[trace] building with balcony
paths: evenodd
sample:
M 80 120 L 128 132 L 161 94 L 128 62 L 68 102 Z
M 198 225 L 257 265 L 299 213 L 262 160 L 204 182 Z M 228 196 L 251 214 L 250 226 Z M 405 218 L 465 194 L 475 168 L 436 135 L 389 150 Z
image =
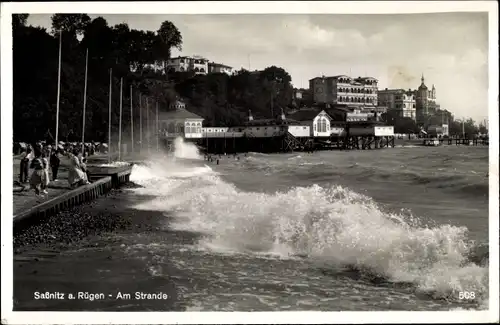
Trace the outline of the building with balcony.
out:
M 416 121 L 416 110 L 415 91 L 410 90 L 398 89 L 390 89 L 386 88 L 383 90 L 378 90 L 378 104 L 387 107 L 387 111 L 394 113 L 395 116 L 402 117 L 408 117 Z
M 325 76 L 313 78 L 309 82 L 310 89 L 313 94 L 313 102 L 320 104 L 324 104 L 345 105 L 366 110 L 370 108 L 374 108 L 378 106 L 378 100 L 377 96 L 378 88 L 378 80 L 372 77 L 362 77 L 354 78 L 344 75 L 338 75 L 340 76 L 325 77 Z
M 207 74 L 209 71 L 208 60 L 199 56 L 191 56 L 193 57 L 185 56 L 181 56 L 169 59 L 167 62 L 167 72 L 193 72 L 196 74 Z
M 229 66 L 222 64 L 213 62 L 209 62 L 208 65 L 208 73 L 225 73 L 229 75 L 231 75 L 233 72 L 233 68 Z
M 159 122 L 159 128 L 161 136 L 167 138 L 174 138 L 180 136 L 187 138 L 202 138 L 202 128 L 203 118 L 187 110 L 185 104 L 181 101 L 178 100 L 170 105 L 170 110 L 165 112 L 160 112 L 158 120 Z

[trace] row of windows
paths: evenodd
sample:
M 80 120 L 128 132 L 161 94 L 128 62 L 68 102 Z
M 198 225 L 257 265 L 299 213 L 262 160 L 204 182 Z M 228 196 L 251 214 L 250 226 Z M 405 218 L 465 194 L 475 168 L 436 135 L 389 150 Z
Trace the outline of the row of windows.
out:
M 373 89 L 355 88 L 338 88 L 338 92 L 347 93 L 352 93 L 369 94 L 374 94 L 377 92 Z
M 398 108 L 406 108 L 409 106 L 402 104 L 396 104 L 395 107 Z M 412 107 L 415 108 L 416 108 L 416 104 L 413 104 Z
M 193 69 L 187 69 L 183 67 L 181 67 L 180 66 L 179 71 L 183 72 L 188 71 L 200 72 L 204 73 L 207 71 L 203 68 L 200 68 L 196 67 Z M 170 72 L 174 72 L 176 71 L 175 68 L 169 68 L 168 71 Z
M 403 99 L 406 100 L 412 100 L 415 98 L 412 96 L 407 96 L 405 95 Z M 395 100 L 401 100 L 402 98 L 402 96 L 395 96 Z
M 254 127 L 256 128 L 250 127 L 247 129 L 252 130 L 260 130 L 260 127 Z M 281 128 L 279 127 L 269 127 L 270 128 L 268 129 L 274 130 L 278 130 Z M 267 130 L 268 128 L 268 127 L 263 127 L 263 130 Z M 305 129 L 308 127 L 303 127 L 303 129 Z
M 329 130 L 329 126 L 327 122 L 327 119 L 323 117 L 323 118 L 318 119 L 317 123 L 314 123 L 314 131 L 321 132 L 326 132 Z
M 205 64 L 205 61 L 203 60 L 193 59 L 195 60 L 191 60 L 192 63 L 197 64 Z M 181 63 L 186 63 L 190 62 L 190 59 L 185 59 L 183 58 L 178 61 Z M 173 63 L 178 59 L 172 59 L 168 61 L 170 62 L 168 63 Z
M 203 129 L 202 132 L 213 133 L 234 132 L 241 132 L 244 130 L 241 128 L 239 128 L 238 131 L 221 129 Z
M 201 133 L 201 127 L 197 127 L 193 126 L 194 127 L 186 126 L 185 131 L 185 133 Z
M 368 85 L 372 85 L 376 84 L 376 81 L 372 80 L 363 80 L 365 81 L 360 81 L 363 83 Z M 343 78 L 339 78 L 338 81 L 340 83 L 351 83 L 351 79 Z
M 341 102 L 349 102 L 368 103 L 374 103 L 376 99 L 375 98 L 365 97 L 354 97 L 338 96 L 338 101 Z

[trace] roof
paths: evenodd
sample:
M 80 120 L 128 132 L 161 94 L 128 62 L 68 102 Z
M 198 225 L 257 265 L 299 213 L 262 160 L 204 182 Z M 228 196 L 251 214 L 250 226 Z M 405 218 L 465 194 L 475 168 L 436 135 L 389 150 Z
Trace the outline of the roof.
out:
M 203 118 L 183 108 L 178 108 L 178 109 L 170 111 L 162 112 L 160 112 L 159 117 L 159 119 L 164 120 L 174 120 L 195 119 L 203 119 Z
M 386 125 L 386 123 L 381 121 L 378 121 L 370 119 L 369 120 L 359 121 L 349 121 L 345 122 L 350 126 L 352 127 L 359 126 L 371 126 L 382 125 Z M 387 126 L 389 126 L 388 124 Z
M 311 108 L 307 109 L 299 110 L 293 113 L 289 114 L 289 117 L 294 120 L 301 121 L 310 121 L 314 119 L 319 113 L 323 111 L 328 112 L 324 109 L 316 108 Z
M 186 59 L 199 60 L 207 61 L 209 60 L 201 57 L 189 56 L 178 56 L 176 57 L 170 58 L 170 60 L 182 59 Z
M 358 80 L 373 80 L 377 81 L 377 79 L 373 77 L 359 77 L 355 79 Z
M 301 125 L 305 124 L 293 119 L 286 118 L 285 120 L 277 119 L 259 119 L 245 122 L 245 126 L 260 126 L 279 125 L 291 125 L 289 124 L 296 125 Z
M 347 112 L 351 112 L 352 110 L 349 106 L 345 105 L 335 105 L 332 107 L 326 108 L 325 111 L 327 112 L 336 111 Z
M 352 79 L 352 77 L 345 75 L 335 75 L 337 76 L 332 76 L 327 78 L 333 78 L 337 79 L 338 78 L 342 78 L 340 77 L 345 78 Z
M 172 107 L 178 105 L 185 107 L 185 103 L 183 101 L 176 99 L 178 100 L 175 100 L 172 104 L 171 102 L 170 107 Z
M 207 63 L 212 66 L 217 66 L 227 68 L 233 68 L 230 66 L 218 63 L 212 62 Z
M 395 88 L 391 89 L 387 88 L 386 89 L 382 89 L 378 90 L 378 93 L 389 92 L 401 92 L 405 91 L 404 89 L 400 88 Z

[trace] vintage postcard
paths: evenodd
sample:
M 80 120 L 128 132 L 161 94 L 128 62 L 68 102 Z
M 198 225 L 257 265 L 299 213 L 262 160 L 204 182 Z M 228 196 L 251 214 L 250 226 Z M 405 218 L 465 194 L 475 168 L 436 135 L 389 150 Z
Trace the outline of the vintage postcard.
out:
M 283 323 L 402 323 L 410 321 L 455 323 L 498 322 L 498 5 L 493 1 L 395 2 L 360 1 L 340 2 L 184 2 L 1 3 L 2 183 L 2 324 L 32 324 Z

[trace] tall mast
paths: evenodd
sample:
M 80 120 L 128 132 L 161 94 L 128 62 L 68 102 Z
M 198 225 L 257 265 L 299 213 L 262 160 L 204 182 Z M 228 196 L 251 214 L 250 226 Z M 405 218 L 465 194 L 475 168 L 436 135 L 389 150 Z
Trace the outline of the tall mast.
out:
M 83 157 L 85 146 L 85 132 L 86 112 L 87 90 L 87 85 L 88 65 L 88 48 L 86 51 L 86 56 L 85 75 L 84 95 L 83 103 L 83 107 L 82 120 L 83 118 L 82 125 L 82 155 Z
M 59 43 L 58 74 L 57 94 L 56 111 L 56 124 L 55 141 L 56 149 L 58 145 L 59 144 L 58 140 L 59 128 L 59 118 L 60 104 L 61 82 L 61 75 L 62 53 L 62 28 L 60 31 Z
M 159 149 L 159 125 L 158 108 L 158 101 L 156 101 L 156 129 L 155 127 L 156 133 L 156 150 L 158 153 Z
M 134 134 L 133 132 L 134 130 L 133 125 L 134 127 L 133 118 L 133 92 L 132 85 L 130 85 L 130 112 L 131 134 L 131 151 L 133 154 L 134 150 Z
M 108 127 L 108 163 L 111 163 L 111 122 L 112 116 L 111 112 L 112 106 L 112 68 L 110 68 L 110 79 L 109 94 L 109 98 Z
M 139 124 L 140 132 L 140 150 L 142 153 L 143 145 L 143 135 L 142 110 L 142 95 L 143 94 L 139 93 L 139 110 L 140 126 Z
M 118 150 L 118 156 L 120 162 L 121 160 L 121 148 L 122 128 L 122 118 L 123 98 L 123 78 L 121 78 L 120 85 L 120 104 L 119 123 L 119 131 Z

